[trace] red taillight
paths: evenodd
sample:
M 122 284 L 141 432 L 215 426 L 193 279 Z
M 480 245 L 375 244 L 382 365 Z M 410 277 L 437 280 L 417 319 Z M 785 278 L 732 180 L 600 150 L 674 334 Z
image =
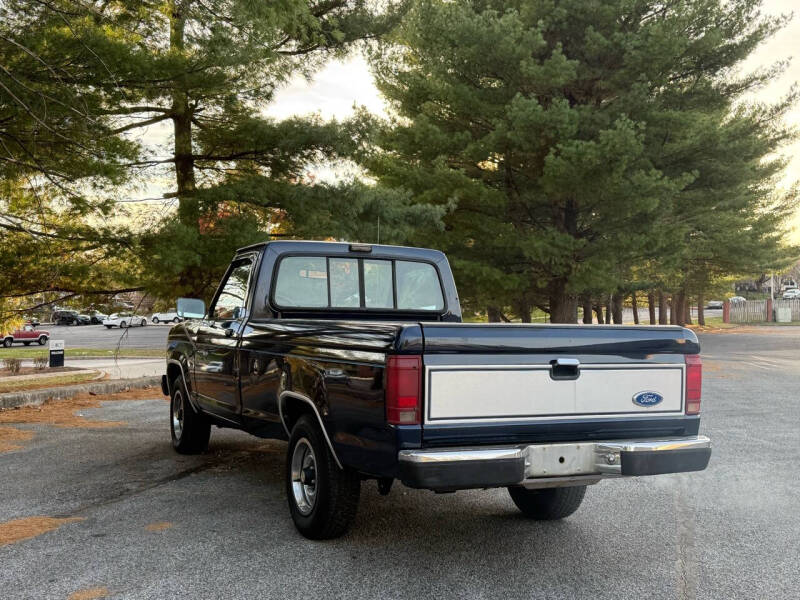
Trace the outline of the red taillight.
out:
M 685 355 L 686 371 L 686 414 L 699 414 L 700 410 L 701 400 L 702 372 L 702 363 L 700 355 Z
M 416 355 L 412 356 L 387 356 L 386 371 L 386 419 L 389 424 L 398 425 L 409 425 L 420 424 L 421 410 L 420 402 L 421 374 L 421 356 Z

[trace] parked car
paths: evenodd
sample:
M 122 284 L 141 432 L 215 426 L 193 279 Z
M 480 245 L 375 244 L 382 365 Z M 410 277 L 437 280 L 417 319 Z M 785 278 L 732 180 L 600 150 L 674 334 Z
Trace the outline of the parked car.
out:
M 29 316 L 24 314 L 23 319 L 24 319 L 26 323 L 33 325 L 35 327 L 40 325 L 40 322 L 38 318 L 34 315 Z
M 785 299 L 793 299 L 800 298 L 800 289 L 795 288 L 793 289 L 788 289 L 783 293 L 782 298 Z
M 723 301 L 717 300 L 710 300 L 706 305 L 705 309 L 722 309 L 724 304 Z
M 90 315 L 86 314 L 79 314 L 78 317 L 78 325 L 90 325 L 91 323 L 91 319 Z
M 438 491 L 506 487 L 515 505 L 530 519 L 561 519 L 579 508 L 587 486 L 606 479 L 704 470 L 712 453 L 709 438 L 698 435 L 701 389 L 700 347 L 695 333 L 679 326 L 637 327 L 464 323 L 452 273 L 445 255 L 436 250 L 342 243 L 279 241 L 248 246 L 237 252 L 209 306 L 196 299 L 178 299 L 178 314 L 190 320 L 169 330 L 162 392 L 170 398 L 172 444 L 177 452 L 189 454 L 206 450 L 212 424 L 245 430 L 258 436 L 288 440 L 285 482 L 290 515 L 301 534 L 314 540 L 342 535 L 355 517 L 362 480 L 376 480 L 380 492 L 387 495 L 395 479 L 410 487 Z
M 2 343 L 4 347 L 11 347 L 13 343 L 21 343 L 27 346 L 35 342 L 41 345 L 45 345 L 50 335 L 48 331 L 41 330 L 37 330 L 33 324 L 26 324 L 23 327 L 3 336 L 3 341 Z
M 51 321 L 56 325 L 76 325 L 80 324 L 79 313 L 73 310 L 56 310 L 52 315 Z
M 177 313 L 177 308 L 170 308 L 168 311 L 155 313 L 152 314 L 150 319 L 152 323 L 157 324 L 161 322 L 165 322 L 179 323 L 181 319 L 180 318 Z
M 747 301 L 745 297 L 739 296 L 734 296 L 730 298 L 729 297 L 729 302 L 733 304 L 738 303 L 743 303 Z
M 116 313 L 112 314 L 107 318 L 103 320 L 102 324 L 107 328 L 117 327 L 124 328 L 134 326 L 144 326 L 148 323 L 145 318 L 128 312 L 124 312 L 120 313 Z
M 90 318 L 90 324 L 102 324 L 104 320 L 108 318 L 108 315 L 95 310 L 94 310 L 87 313 Z

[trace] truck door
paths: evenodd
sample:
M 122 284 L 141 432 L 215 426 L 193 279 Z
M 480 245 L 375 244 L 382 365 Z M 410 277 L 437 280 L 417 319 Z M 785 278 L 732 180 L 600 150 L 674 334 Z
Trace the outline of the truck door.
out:
M 207 411 L 238 423 L 240 419 L 239 366 L 238 347 L 241 330 L 246 317 L 248 293 L 255 258 L 249 256 L 237 259 L 231 264 L 209 309 L 207 319 L 199 326 L 196 337 L 195 374 L 195 385 L 198 403 Z

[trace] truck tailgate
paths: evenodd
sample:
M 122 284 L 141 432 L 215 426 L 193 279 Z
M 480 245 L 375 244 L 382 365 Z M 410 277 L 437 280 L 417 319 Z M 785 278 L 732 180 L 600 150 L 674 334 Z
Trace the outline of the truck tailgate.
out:
M 619 418 L 632 419 L 660 416 L 675 416 L 684 414 L 685 378 L 684 355 L 699 352 L 694 333 L 678 327 L 563 326 L 442 324 L 424 324 L 424 424 L 429 426 L 507 422 L 545 422 L 549 420 Z

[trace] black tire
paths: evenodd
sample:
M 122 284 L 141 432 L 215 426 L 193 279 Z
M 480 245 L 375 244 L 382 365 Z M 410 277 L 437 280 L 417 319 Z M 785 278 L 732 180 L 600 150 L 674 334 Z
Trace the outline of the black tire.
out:
M 38 339 L 38 344 L 42 346 L 46 344 L 48 339 L 47 336 L 41 335 Z
M 142 319 L 141 323 L 140 321 L 140 326 L 142 327 L 146 326 L 147 322 L 146 319 Z
M 176 324 L 180 322 L 179 316 L 178 318 L 177 316 L 172 319 L 172 321 L 175 325 Z
M 198 454 L 207 450 L 210 436 L 210 421 L 204 416 L 196 412 L 187 398 L 187 392 L 181 377 L 176 377 L 172 382 L 170 408 L 170 429 L 173 448 L 180 454 Z
M 518 486 L 507 488 L 513 501 L 522 513 L 527 517 L 538 520 L 555 520 L 562 519 L 574 513 L 580 507 L 586 491 L 586 486 L 563 487 L 539 489 L 526 489 Z
M 13 338 L 12 338 L 8 337 L 10 338 L 5 338 L 3 341 L 3 346 L 7 348 L 9 348 L 12 346 L 13 342 Z
M 153 324 L 158 324 L 159 322 L 159 318 L 154 316 L 152 319 Z
M 127 325 L 126 321 L 121 321 L 119 327 L 122 328 L 126 328 L 127 326 Z
M 304 415 L 296 423 L 291 434 L 288 449 L 285 473 L 287 498 L 291 515 L 297 529 L 304 537 L 314 540 L 329 539 L 342 536 L 349 528 L 356 514 L 360 495 L 360 476 L 351 469 L 339 469 L 316 421 L 311 415 Z M 311 448 L 311 484 L 306 480 L 298 479 L 299 475 L 308 476 L 308 468 L 301 468 L 299 474 L 296 465 L 296 453 L 307 447 Z M 298 498 L 307 498 L 313 486 L 313 501 L 304 505 Z
M 79 323 L 77 320 L 72 320 L 71 323 L 72 326 L 76 326 L 80 324 Z

